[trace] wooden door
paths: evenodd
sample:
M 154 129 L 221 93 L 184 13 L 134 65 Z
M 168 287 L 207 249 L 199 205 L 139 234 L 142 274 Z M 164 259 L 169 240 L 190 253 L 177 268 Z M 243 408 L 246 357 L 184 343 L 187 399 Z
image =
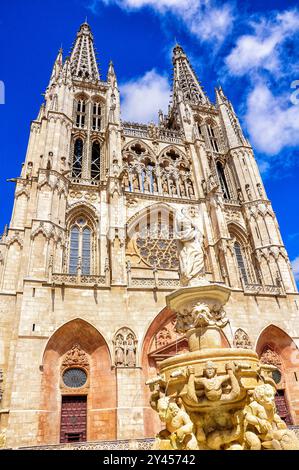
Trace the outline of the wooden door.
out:
M 278 389 L 275 398 L 276 409 L 278 414 L 281 418 L 287 425 L 291 425 L 293 424 L 288 405 L 284 390 L 280 389 L 279 391 Z
M 61 417 L 61 424 L 60 441 L 61 443 L 74 442 L 79 442 L 86 441 L 87 413 L 87 396 L 62 396 Z

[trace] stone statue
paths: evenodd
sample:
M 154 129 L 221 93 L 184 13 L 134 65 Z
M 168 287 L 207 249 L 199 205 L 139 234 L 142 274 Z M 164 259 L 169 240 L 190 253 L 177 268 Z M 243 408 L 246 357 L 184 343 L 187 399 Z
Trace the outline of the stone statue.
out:
M 161 397 L 157 403 L 157 409 L 160 419 L 167 427 L 157 435 L 158 444 L 158 448 L 168 450 L 174 449 L 187 450 L 197 450 L 199 449 L 196 438 L 193 431 L 194 426 L 188 414 L 178 406 L 178 405 L 171 397 Z
M 256 387 L 252 395 L 252 402 L 244 409 L 244 422 L 245 442 L 251 450 L 261 450 L 262 447 L 267 448 L 273 448 L 274 431 L 285 430 L 287 427 L 276 412 L 274 397 L 275 397 L 275 390 L 270 384 L 264 384 Z M 276 439 L 283 435 L 280 433 L 276 433 Z
M 133 339 L 132 335 L 128 335 L 126 345 L 126 365 L 129 367 L 134 367 L 136 364 L 136 348 L 134 338 Z
M 119 334 L 116 338 L 115 343 L 115 365 L 118 366 L 123 366 L 125 361 L 124 352 L 124 348 L 123 337 L 120 335 Z
M 6 444 L 6 429 L 3 429 L 0 433 L 0 448 L 4 448 Z
M 177 244 L 179 256 L 181 283 L 183 286 L 200 285 L 209 283 L 204 279 L 205 269 L 204 265 L 203 238 L 204 236 L 202 232 L 200 218 L 195 208 L 196 207 L 191 207 L 188 212 L 183 208 L 181 212 L 177 212 L 175 220 L 175 235 L 177 240 Z
M 203 371 L 203 376 L 195 375 L 192 366 L 189 366 L 188 394 L 191 399 L 196 402 L 207 403 L 208 401 L 212 402 L 219 401 L 230 401 L 236 398 L 240 393 L 240 386 L 234 372 L 234 368 L 233 364 L 227 363 L 225 367 L 226 367 L 227 374 L 223 375 L 218 375 L 216 366 L 212 361 L 208 361 Z M 223 384 L 230 382 L 231 390 L 229 393 L 224 393 Z

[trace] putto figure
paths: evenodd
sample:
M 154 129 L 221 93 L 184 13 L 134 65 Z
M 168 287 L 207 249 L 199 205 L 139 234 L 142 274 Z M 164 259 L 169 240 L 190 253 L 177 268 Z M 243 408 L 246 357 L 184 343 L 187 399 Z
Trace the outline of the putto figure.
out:
M 177 240 L 177 244 L 179 256 L 181 283 L 184 286 L 193 286 L 207 284 L 205 277 L 205 271 L 204 258 L 203 243 L 204 235 L 202 231 L 202 227 L 201 218 L 196 208 L 192 206 L 189 210 L 183 209 L 179 212 L 177 212 L 175 220 L 175 236 Z

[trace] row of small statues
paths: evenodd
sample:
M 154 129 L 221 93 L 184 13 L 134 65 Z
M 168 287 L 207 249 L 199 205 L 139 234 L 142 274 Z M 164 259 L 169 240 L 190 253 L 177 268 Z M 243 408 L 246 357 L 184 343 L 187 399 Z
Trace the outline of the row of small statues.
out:
M 114 344 L 115 366 L 118 367 L 136 367 L 136 353 L 137 341 L 132 334 L 128 334 L 126 337 L 122 334 L 118 334 L 115 339 Z
M 141 180 L 136 172 L 129 176 L 127 172 L 123 176 L 124 188 L 132 192 L 139 191 L 153 193 L 160 193 L 158 182 L 155 175 L 150 176 L 145 174 Z M 194 198 L 195 195 L 192 181 L 189 178 L 185 181 L 181 178 L 177 180 L 165 177 L 161 177 L 161 190 L 162 194 L 173 196 L 177 196 Z

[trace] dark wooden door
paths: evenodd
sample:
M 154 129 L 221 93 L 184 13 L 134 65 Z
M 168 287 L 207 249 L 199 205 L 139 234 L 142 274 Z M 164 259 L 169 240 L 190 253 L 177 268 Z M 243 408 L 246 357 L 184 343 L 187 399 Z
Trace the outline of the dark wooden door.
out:
M 74 442 L 79 442 L 86 441 L 87 413 L 87 396 L 62 396 L 61 417 L 61 424 L 60 441 L 61 443 Z
M 284 390 L 282 389 L 277 391 L 275 398 L 275 402 L 277 411 L 278 414 L 281 418 L 287 425 L 291 425 L 293 424 L 288 405 Z

